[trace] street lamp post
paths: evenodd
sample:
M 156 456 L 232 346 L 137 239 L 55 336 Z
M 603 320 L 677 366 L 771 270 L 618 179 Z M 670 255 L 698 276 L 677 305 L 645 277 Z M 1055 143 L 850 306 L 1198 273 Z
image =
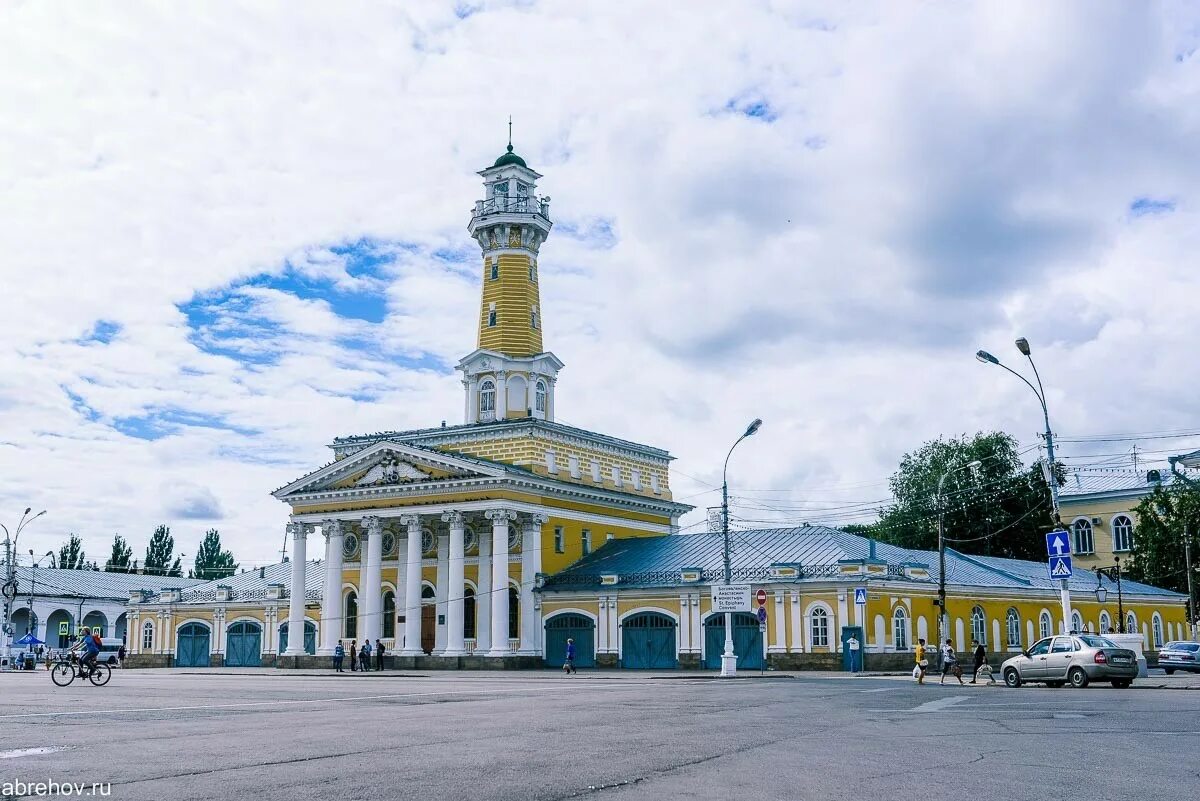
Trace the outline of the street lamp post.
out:
M 1107 597 L 1107 590 L 1102 586 L 1101 581 L 1102 576 L 1115 581 L 1117 586 L 1118 604 L 1118 633 L 1125 633 L 1125 618 L 1123 606 L 1123 597 L 1121 583 L 1121 570 L 1119 557 L 1114 557 L 1116 563 L 1112 566 L 1103 568 L 1096 568 L 1097 579 L 1098 585 L 1096 591 L 1097 600 L 1102 606 L 1105 602 Z
M 11 659 L 11 646 L 13 630 L 11 620 L 12 604 L 17 592 L 15 558 L 18 538 L 25 527 L 46 513 L 44 510 L 30 517 L 31 507 L 27 507 L 17 525 L 15 533 L 10 533 L 6 525 L 0 524 L 5 533 L 5 552 L 6 572 L 3 590 L 4 607 L 2 639 L 3 643 L 0 648 L 5 664 L 9 664 Z
M 978 469 L 982 463 L 978 460 L 974 460 L 966 464 L 950 468 L 943 472 L 937 485 L 938 513 L 938 537 L 939 571 L 938 603 L 939 609 L 938 638 L 937 642 L 939 649 L 944 641 L 948 638 L 949 624 L 946 607 L 945 552 L 944 525 L 945 501 L 943 490 L 945 481 L 952 473 L 965 469 Z
M 722 498 L 723 565 L 723 577 L 725 586 L 731 585 L 731 571 L 729 525 L 727 470 L 730 456 L 740 442 L 756 433 L 762 424 L 762 420 L 756 418 L 733 444 L 727 454 L 723 469 Z M 736 675 L 737 658 L 734 648 L 732 626 L 732 613 L 726 612 L 724 616 L 725 638 L 724 648 L 721 659 L 720 677 L 732 677 Z
M 1037 383 L 1036 387 L 1023 376 L 1000 362 L 998 358 L 983 349 L 977 352 L 976 357 L 979 361 L 1001 367 L 1018 378 L 1030 388 L 1038 399 L 1043 411 L 1044 425 L 1044 436 L 1046 441 L 1048 470 L 1047 479 L 1051 495 L 1054 524 L 1056 529 L 1062 529 L 1057 479 L 1054 473 L 1055 459 L 1053 438 L 1043 384 L 1032 357 L 1030 345 L 1026 338 L 1022 337 L 1015 341 L 1016 347 L 1028 360 L 1033 370 Z M 1060 579 L 1060 598 L 1063 616 L 1062 633 L 1068 633 L 1071 616 L 1070 591 L 1067 579 Z
M 31 574 L 30 591 L 28 597 L 28 624 L 32 633 L 36 636 L 36 626 L 34 619 L 33 603 L 36 592 L 36 570 L 40 565 L 40 561 L 48 557 L 53 560 L 54 556 L 53 551 L 49 551 L 41 557 L 34 559 L 34 551 L 30 548 L 29 553 L 31 557 L 32 570 Z

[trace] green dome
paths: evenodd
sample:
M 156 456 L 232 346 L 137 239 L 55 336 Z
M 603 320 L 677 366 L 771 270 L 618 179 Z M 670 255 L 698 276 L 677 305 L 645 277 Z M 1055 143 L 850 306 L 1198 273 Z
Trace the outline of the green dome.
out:
M 515 164 L 527 168 L 527 165 L 523 158 L 513 152 L 513 148 L 511 142 L 507 147 L 507 152 L 498 158 L 492 168 Z

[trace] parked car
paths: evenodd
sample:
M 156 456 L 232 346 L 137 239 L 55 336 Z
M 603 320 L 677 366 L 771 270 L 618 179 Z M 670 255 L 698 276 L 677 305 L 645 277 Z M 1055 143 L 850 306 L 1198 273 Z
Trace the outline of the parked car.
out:
M 1018 687 L 1025 682 L 1042 682 L 1054 688 L 1068 684 L 1079 689 L 1094 680 L 1109 681 L 1116 688 L 1128 688 L 1138 673 L 1137 655 L 1131 650 L 1122 648 L 1106 638 L 1094 635 L 1081 634 L 1049 637 L 1041 639 L 1020 655 L 1006 660 L 1001 666 L 1001 674 L 1008 687 Z
M 1200 643 L 1184 641 L 1172 641 L 1165 644 L 1158 654 L 1158 666 L 1164 669 L 1167 674 L 1171 675 L 1177 670 L 1192 672 L 1200 672 Z
M 98 661 L 105 662 L 114 667 L 119 665 L 118 651 L 123 644 L 123 640 L 118 638 L 102 638 L 100 654 L 98 656 Z

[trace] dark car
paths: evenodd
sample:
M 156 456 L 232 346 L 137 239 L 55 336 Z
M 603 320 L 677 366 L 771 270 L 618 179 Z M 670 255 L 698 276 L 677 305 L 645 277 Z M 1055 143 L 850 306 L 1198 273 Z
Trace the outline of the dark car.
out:
M 1082 634 L 1050 637 L 1040 640 L 1020 655 L 1005 661 L 1002 666 L 1001 674 L 1008 687 L 1018 687 L 1025 682 L 1041 682 L 1053 687 L 1068 684 L 1081 689 L 1093 680 L 1108 681 L 1116 688 L 1128 688 L 1138 673 L 1137 655 L 1131 650 L 1122 648 L 1106 638 L 1094 635 Z
M 1177 670 L 1191 672 L 1200 672 L 1200 643 L 1184 641 L 1172 641 L 1165 644 L 1158 654 L 1158 666 L 1164 669 L 1167 674 L 1171 675 Z

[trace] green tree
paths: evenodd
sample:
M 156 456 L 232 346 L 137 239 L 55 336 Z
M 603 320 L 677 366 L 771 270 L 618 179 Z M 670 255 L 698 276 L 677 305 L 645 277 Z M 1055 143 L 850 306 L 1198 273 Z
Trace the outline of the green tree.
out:
M 238 565 L 230 551 L 222 549 L 219 531 L 215 529 L 209 529 L 198 548 L 193 571 L 189 571 L 189 577 L 210 580 L 224 578 L 234 574 L 237 570 Z
M 173 557 L 174 541 L 168 526 L 161 525 L 156 528 L 147 547 L 144 563 L 144 573 L 154 575 L 163 575 L 173 577 L 182 577 L 182 567 L 180 558 Z
M 57 566 L 62 569 L 83 570 L 91 569 L 86 562 L 85 554 L 81 540 L 76 534 L 71 533 L 67 543 L 60 548 L 57 559 Z
M 1184 532 L 1186 527 L 1194 563 L 1200 560 L 1200 492 L 1181 486 L 1181 482 L 1167 489 L 1160 486 L 1150 495 L 1142 499 L 1134 509 L 1137 521 L 1134 537 L 1132 561 L 1123 569 L 1129 578 L 1183 593 L 1188 592 L 1187 583 Z
M 107 572 L 130 572 L 132 553 L 132 548 L 129 546 L 121 535 L 115 533 L 111 553 L 109 560 L 105 563 L 104 570 Z
M 889 482 L 895 504 L 883 510 L 879 521 L 869 528 L 878 539 L 909 549 L 937 550 L 939 509 L 938 482 L 950 470 L 943 487 L 946 547 L 968 554 L 1037 560 L 1044 559 L 1044 534 L 1052 524 L 1051 497 L 1040 467 L 1025 468 L 1018 452 L 1016 439 L 1002 432 L 981 432 L 971 436 L 932 440 L 905 456 Z M 1062 466 L 1055 466 L 1056 479 L 1062 484 Z M 970 469 L 964 466 L 979 460 L 979 468 Z

